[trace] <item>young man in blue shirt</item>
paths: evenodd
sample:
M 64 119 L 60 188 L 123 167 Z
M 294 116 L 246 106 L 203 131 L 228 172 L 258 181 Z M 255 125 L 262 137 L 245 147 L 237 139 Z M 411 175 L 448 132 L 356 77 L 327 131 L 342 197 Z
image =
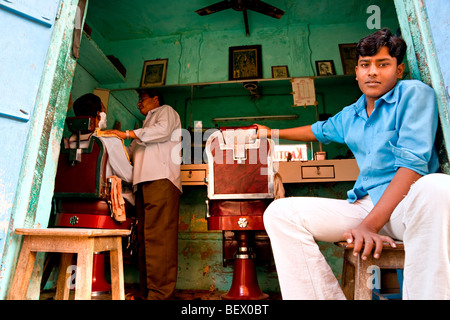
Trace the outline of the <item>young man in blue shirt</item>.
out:
M 450 299 L 450 265 L 449 261 L 450 209 L 450 176 L 437 173 L 439 165 L 434 143 L 438 120 L 438 113 L 433 89 L 419 81 L 413 80 L 396 81 L 402 78 L 405 66 L 402 62 L 406 49 L 404 40 L 392 34 L 389 29 L 382 29 L 360 40 L 357 47 L 356 79 L 363 94 L 359 100 L 326 121 L 319 121 L 310 126 L 278 130 L 273 130 L 259 125 L 260 135 L 277 136 L 283 139 L 302 141 L 319 141 L 326 144 L 333 141 L 346 144 L 353 153 L 360 169 L 360 173 L 352 190 L 348 191 L 348 200 L 301 197 L 286 198 L 274 201 L 265 212 L 264 218 L 265 226 L 271 241 L 283 299 L 345 299 L 337 281 L 317 246 L 316 241 L 347 241 L 354 244 L 354 254 L 366 259 L 371 253 L 376 259 L 381 255 L 383 241 L 395 246 L 394 239 L 402 240 L 405 245 L 405 260 L 403 297 L 407 299 Z

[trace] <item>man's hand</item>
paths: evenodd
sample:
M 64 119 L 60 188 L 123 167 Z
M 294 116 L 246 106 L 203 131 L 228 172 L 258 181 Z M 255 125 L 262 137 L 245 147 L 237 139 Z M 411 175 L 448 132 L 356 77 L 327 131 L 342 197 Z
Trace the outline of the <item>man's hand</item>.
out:
M 400 167 L 392 180 L 386 189 L 381 198 L 369 214 L 357 228 L 347 231 L 344 235 L 344 239 L 349 243 L 354 243 L 354 255 L 359 255 L 364 244 L 364 249 L 362 253 L 362 260 L 367 258 L 375 247 L 373 257 L 379 259 L 383 246 L 383 242 L 389 243 L 392 247 L 396 247 L 394 240 L 387 236 L 378 235 L 379 230 L 388 222 L 392 213 L 396 207 L 407 194 L 413 183 L 419 179 L 421 175 L 407 168 Z
M 277 140 L 279 139 L 283 139 L 295 141 L 301 141 L 305 142 L 318 141 L 314 135 L 311 129 L 310 125 L 292 128 L 286 129 L 271 129 L 265 126 L 257 124 L 253 124 L 258 127 L 256 138 L 269 138 Z
M 371 253 L 374 248 L 373 255 L 375 259 L 379 258 L 381 254 L 384 242 L 389 243 L 392 247 L 396 247 L 395 241 L 391 238 L 387 236 L 380 235 L 374 230 L 366 226 L 362 222 L 357 228 L 347 231 L 344 235 L 344 239 L 349 243 L 353 243 L 354 245 L 353 253 L 355 256 L 361 253 L 362 246 L 364 245 L 364 249 L 361 256 L 362 260 L 366 260 Z
M 260 139 L 271 138 L 271 129 L 266 126 L 257 124 L 253 124 L 257 126 L 257 133 L 255 138 Z
M 109 130 L 106 130 L 100 131 L 100 135 L 113 135 L 117 136 L 117 137 L 125 140 L 128 139 L 136 139 L 138 138 L 134 132 L 133 130 L 126 130 L 125 132 L 118 130 L 113 129 Z M 128 131 L 128 135 L 127 133 Z
M 125 139 L 126 137 L 126 133 L 118 130 L 112 129 L 108 130 L 102 130 L 100 133 L 104 135 L 114 135 L 118 137 L 118 138 Z

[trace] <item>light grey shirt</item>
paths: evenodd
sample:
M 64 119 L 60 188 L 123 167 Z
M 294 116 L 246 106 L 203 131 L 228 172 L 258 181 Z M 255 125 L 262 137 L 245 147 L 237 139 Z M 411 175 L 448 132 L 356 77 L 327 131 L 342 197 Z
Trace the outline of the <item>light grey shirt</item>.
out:
M 180 172 L 181 153 L 181 124 L 179 115 L 170 105 L 163 105 L 149 112 L 144 120 L 142 128 L 134 130 L 134 132 L 138 138 L 133 140 L 129 147 L 129 154 L 132 156 L 134 168 L 133 173 L 133 185 L 137 185 L 138 183 L 163 179 L 168 179 L 182 192 Z

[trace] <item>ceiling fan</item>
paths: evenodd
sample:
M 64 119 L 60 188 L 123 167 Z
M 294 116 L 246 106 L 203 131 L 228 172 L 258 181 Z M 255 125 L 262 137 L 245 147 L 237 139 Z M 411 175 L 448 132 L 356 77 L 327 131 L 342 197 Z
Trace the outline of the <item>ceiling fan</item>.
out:
M 236 11 L 240 11 L 243 12 L 246 32 L 247 37 L 249 34 L 249 28 L 248 23 L 247 10 L 251 10 L 274 18 L 279 19 L 284 15 L 284 11 L 262 1 L 258 0 L 224 0 L 226 1 L 221 1 L 201 9 L 194 11 L 201 16 L 207 15 L 228 9 L 232 9 Z

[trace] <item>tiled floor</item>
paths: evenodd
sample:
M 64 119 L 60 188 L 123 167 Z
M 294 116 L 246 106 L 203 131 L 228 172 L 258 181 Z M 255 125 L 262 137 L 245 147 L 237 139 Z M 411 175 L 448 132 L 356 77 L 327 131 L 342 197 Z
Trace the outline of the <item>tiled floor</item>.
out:
M 212 292 L 197 290 L 177 290 L 173 299 L 176 300 L 220 300 L 221 292 Z M 55 294 L 55 290 L 49 290 L 42 292 L 40 296 L 40 300 L 50 300 L 54 298 Z M 101 293 L 103 294 L 93 295 L 91 299 L 94 300 L 111 300 L 111 293 Z M 69 299 L 74 299 L 74 292 L 71 292 Z
M 176 290 L 173 300 L 221 300 L 221 295 L 226 292 L 215 291 L 201 290 Z M 55 290 L 47 290 L 42 292 L 40 296 L 40 300 L 49 300 L 53 299 L 55 294 Z M 92 300 L 111 300 L 111 293 L 106 293 L 92 296 Z M 269 300 L 280 300 L 281 298 L 280 293 L 269 293 Z M 127 288 L 125 293 L 133 292 L 133 289 Z M 70 299 L 74 299 L 74 294 L 75 293 L 71 292 Z

